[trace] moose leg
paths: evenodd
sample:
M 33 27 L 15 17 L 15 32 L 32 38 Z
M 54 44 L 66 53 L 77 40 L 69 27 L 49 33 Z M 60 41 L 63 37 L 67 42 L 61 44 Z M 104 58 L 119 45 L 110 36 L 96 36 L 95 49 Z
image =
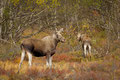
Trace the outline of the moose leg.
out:
M 46 57 L 46 63 L 47 67 L 51 68 L 52 64 L 52 56 L 48 55 Z
M 47 55 L 46 58 L 46 64 L 48 68 L 49 66 L 49 61 L 50 55 Z
M 86 56 L 89 56 L 89 46 L 87 44 L 86 49 Z
M 29 66 L 29 69 L 31 67 L 32 63 L 32 54 L 29 52 L 27 52 L 29 60 L 28 62 Z
M 90 59 L 91 57 L 91 46 L 89 44 L 89 49 Z
M 25 50 L 22 50 L 21 59 L 19 66 L 18 72 L 18 74 L 20 69 L 25 56 Z
M 87 52 L 87 48 L 86 50 L 87 46 L 88 45 L 84 45 L 84 57 L 86 57 Z
M 49 61 L 50 69 L 52 66 L 52 56 L 50 56 Z
M 91 56 L 91 46 L 89 44 L 89 53 Z

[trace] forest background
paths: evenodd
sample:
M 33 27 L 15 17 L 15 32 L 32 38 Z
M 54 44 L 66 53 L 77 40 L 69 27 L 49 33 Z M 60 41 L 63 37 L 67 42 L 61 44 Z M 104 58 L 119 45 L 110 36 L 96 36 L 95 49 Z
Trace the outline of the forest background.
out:
M 3 66 L 0 66 L 0 79 L 11 80 L 17 80 L 15 79 L 21 80 L 25 79 L 26 80 L 37 80 L 41 79 L 46 80 L 46 79 L 50 80 L 57 79 L 67 79 L 67 80 L 71 79 L 76 80 L 76 79 L 91 80 L 89 79 L 96 80 L 119 80 L 120 78 L 120 22 L 120 1 L 118 0 L 0 0 L 0 64 Z M 27 57 L 22 67 L 26 68 L 22 69 L 20 74 L 16 74 L 16 73 L 20 59 L 20 55 L 21 51 L 19 46 L 22 40 L 26 39 L 27 38 L 35 38 L 40 39 L 48 35 L 53 33 L 55 30 L 55 28 L 64 28 L 63 36 L 65 36 L 66 40 L 65 44 L 60 43 L 57 48 L 57 51 L 53 58 L 53 65 L 56 67 L 52 69 L 52 73 L 48 73 L 50 69 L 46 69 L 45 64 L 45 58 L 37 58 L 33 57 L 33 63 L 34 63 L 31 71 L 30 72 L 27 68 Z M 88 58 L 83 58 L 82 53 L 81 43 L 77 41 L 77 34 L 78 32 L 87 33 L 92 40 L 92 60 L 86 59 Z

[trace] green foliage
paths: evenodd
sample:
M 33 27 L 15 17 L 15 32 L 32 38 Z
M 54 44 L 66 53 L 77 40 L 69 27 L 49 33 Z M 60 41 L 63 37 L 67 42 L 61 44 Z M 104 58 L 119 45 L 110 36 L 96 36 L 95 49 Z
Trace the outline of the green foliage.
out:
M 83 6 L 89 7 L 92 6 L 97 8 L 98 10 L 101 6 L 101 0 L 83 0 L 80 2 L 84 5 Z
M 66 34 L 66 39 L 68 42 L 69 40 L 69 45 L 73 47 L 74 47 L 78 44 L 76 40 L 76 37 L 74 33 L 76 29 L 76 27 L 74 27 L 71 25 L 68 30 L 69 30 L 69 33 Z M 71 35 L 67 35 L 67 34 L 71 33 L 69 34 Z
M 3 14 L 3 16 L 7 21 L 10 17 L 10 10 L 9 6 L 6 6 L 4 9 Z
M 82 56 L 82 50 L 78 50 L 80 51 L 75 51 L 70 53 L 71 55 L 78 56 L 78 57 Z
M 47 2 L 47 0 L 40 0 L 36 0 L 36 2 L 39 6 L 40 5 L 44 4 L 45 1 Z
M 51 4 L 52 6 L 53 7 L 60 6 L 60 4 L 58 0 L 52 0 Z
M 49 0 L 51 1 L 45 0 L 36 0 L 36 3 L 39 5 L 45 6 L 49 8 L 49 7 L 53 7 L 54 8 L 58 6 L 60 6 L 60 4 L 58 0 Z M 45 4 L 48 3 L 50 4 Z
M 90 27 L 89 22 L 89 20 L 87 19 L 83 19 L 81 23 L 82 25 L 82 31 L 84 31 L 88 32 Z
M 93 37 L 92 38 L 92 43 L 94 47 L 103 47 L 103 45 L 106 45 L 106 32 L 104 31 L 99 31 L 101 32 L 94 31 L 96 32 L 92 33 Z
M 11 4 L 12 2 L 14 6 L 17 6 L 20 0 L 10 0 L 11 2 Z

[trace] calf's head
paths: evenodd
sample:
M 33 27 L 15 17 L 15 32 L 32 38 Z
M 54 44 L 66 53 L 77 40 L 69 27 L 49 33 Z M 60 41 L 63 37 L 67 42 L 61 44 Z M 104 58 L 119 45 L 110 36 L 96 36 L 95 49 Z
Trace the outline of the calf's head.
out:
M 59 41 L 64 43 L 65 42 L 65 38 L 63 37 L 61 33 L 63 32 L 63 28 L 62 28 L 59 30 L 56 29 L 55 34 L 56 37 L 55 38 Z
M 84 35 L 85 34 L 78 33 L 77 38 L 78 41 L 82 41 L 82 39 Z

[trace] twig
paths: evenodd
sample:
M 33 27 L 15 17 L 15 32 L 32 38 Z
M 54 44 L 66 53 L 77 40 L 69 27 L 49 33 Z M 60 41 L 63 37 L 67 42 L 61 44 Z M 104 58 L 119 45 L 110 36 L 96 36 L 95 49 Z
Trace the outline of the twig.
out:
M 32 34 L 25 36 L 21 37 L 24 38 L 28 38 L 35 35 L 39 33 L 43 30 L 44 27 L 42 27 L 39 29 L 40 30 Z
M 12 44 L 17 47 L 19 47 L 14 43 L 12 43 L 6 40 L 0 38 L 0 41 L 2 41 L 6 43 Z

